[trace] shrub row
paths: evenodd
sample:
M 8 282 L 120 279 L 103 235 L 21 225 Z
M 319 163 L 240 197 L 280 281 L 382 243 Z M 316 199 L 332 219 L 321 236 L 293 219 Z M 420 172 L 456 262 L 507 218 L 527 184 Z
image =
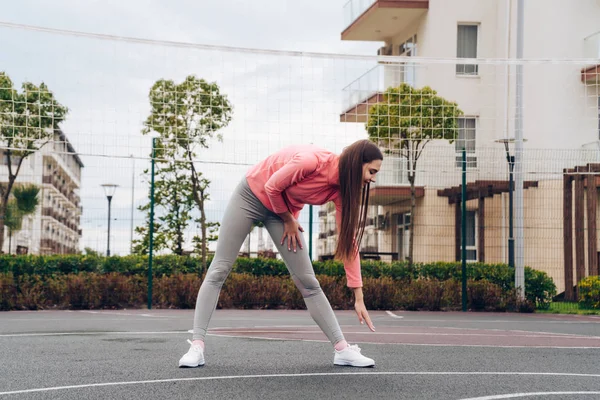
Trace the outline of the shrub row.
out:
M 148 266 L 148 256 L 118 256 L 104 257 L 93 255 L 53 255 L 45 256 L 25 255 L 21 256 L 7 255 L 0 255 L 0 273 L 12 273 L 16 276 L 25 275 L 34 275 L 76 274 L 83 272 L 92 272 L 102 274 L 114 272 L 130 275 L 147 274 Z M 203 273 L 201 260 L 197 258 L 172 255 L 165 256 L 154 256 L 153 261 L 153 274 L 157 276 L 181 273 Z
M 52 276 L 0 274 L 0 310 L 79 309 L 112 309 L 144 307 L 147 303 L 147 278 L 142 275 L 126 275 L 114 272 L 105 274 L 84 272 L 76 274 L 65 274 Z M 461 309 L 461 282 L 453 279 L 443 281 L 424 279 L 400 282 L 389 277 L 364 278 L 365 303 L 369 310 L 428 310 L 433 311 Z M 305 309 L 304 301 L 289 277 L 269 276 L 256 277 L 249 274 L 232 273 L 222 288 L 217 308 Z M 201 281 L 197 274 L 173 274 L 157 277 L 153 283 L 153 308 L 193 308 Z M 533 311 L 533 305 L 530 301 L 519 305 L 513 290 L 503 290 L 499 285 L 483 280 L 468 280 L 468 306 L 470 310 L 489 311 Z M 353 309 L 353 298 L 343 279 L 319 274 L 318 279 L 333 308 L 345 310 Z
M 579 303 L 581 308 L 588 309 L 600 309 L 600 276 L 590 276 L 580 281 L 579 286 Z
M 30 256 L 0 256 L 0 273 L 11 273 L 15 276 L 38 274 L 37 275 L 74 274 L 85 272 L 104 274 L 116 272 L 130 276 L 147 274 L 148 260 L 146 256 L 102 257 L 85 255 L 53 256 Z M 410 282 L 423 279 L 442 281 L 462 279 L 462 271 L 460 262 L 415 263 L 411 267 L 405 262 L 362 261 L 361 265 L 363 278 L 388 278 Z M 498 286 L 504 291 L 512 290 L 514 286 L 514 271 L 505 264 L 470 263 L 467 267 L 467 279 L 475 281 L 486 280 Z M 545 308 L 556 294 L 556 286 L 548 274 L 525 267 L 526 298 L 538 307 Z M 192 274 L 201 275 L 205 272 L 202 268 L 201 260 L 197 258 L 169 255 L 155 257 L 153 263 L 153 275 L 157 277 L 179 274 Z M 250 274 L 256 276 L 290 276 L 282 260 L 262 258 L 240 258 L 236 260 L 232 272 Z M 343 264 L 337 261 L 328 261 L 324 262 L 314 261 L 315 274 L 337 278 L 345 276 Z

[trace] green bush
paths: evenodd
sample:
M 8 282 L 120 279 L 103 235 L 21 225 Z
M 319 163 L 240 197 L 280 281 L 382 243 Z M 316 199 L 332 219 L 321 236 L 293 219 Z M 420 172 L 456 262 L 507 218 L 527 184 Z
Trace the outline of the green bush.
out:
M 22 274 L 16 277 L 11 274 L 0 274 L 0 310 L 83 309 L 107 309 L 140 308 L 147 304 L 147 277 L 143 275 L 128 275 L 115 272 L 103 274 L 92 272 L 82 272 L 77 274 L 37 275 Z M 423 310 L 440 311 L 461 309 L 461 282 L 454 280 L 441 281 L 422 279 L 407 281 L 400 281 L 387 277 L 364 279 L 365 303 L 369 310 Z M 255 276 L 244 273 L 232 273 L 223 285 L 217 308 L 272 309 L 283 308 L 290 309 L 306 309 L 304 300 L 289 276 Z M 193 274 L 173 274 L 156 277 L 153 283 L 153 308 L 193 308 L 203 277 Z M 503 292 L 500 287 L 485 280 L 474 281 L 469 280 L 468 306 L 471 310 L 494 311 L 519 311 L 512 292 Z M 345 284 L 345 279 L 319 274 L 318 279 L 324 292 L 334 309 L 353 310 L 353 295 Z
M 579 284 L 579 304 L 581 308 L 588 309 L 600 309 L 600 276 L 591 276 L 581 280 Z
M 60 274 L 74 274 L 82 272 L 108 273 L 115 272 L 130 275 L 147 274 L 148 266 L 148 257 L 135 255 L 129 256 L 120 256 L 102 257 L 91 255 L 62 255 L 36 256 L 28 255 L 24 256 L 0 255 L 0 273 L 12 273 L 16 276 L 27 274 L 49 275 Z M 203 273 L 201 260 L 197 258 L 172 255 L 153 256 L 153 275 L 158 276 L 179 273 Z M 209 264 L 212 258 L 208 258 Z
M 21 275 L 53 276 L 59 274 L 76 274 L 84 272 L 102 274 L 118 273 L 129 276 L 147 275 L 148 261 L 147 256 L 102 257 L 86 255 L 52 256 L 23 256 L 1 255 L 0 260 L 0 273 L 12 273 L 16 280 Z M 388 262 L 364 260 L 361 265 L 363 279 L 372 279 L 389 278 L 404 285 L 414 281 L 428 281 L 444 282 L 450 280 L 460 281 L 462 277 L 462 268 L 459 262 L 414 263 L 410 268 L 406 262 Z M 484 280 L 499 287 L 504 293 L 514 289 L 514 272 L 505 264 L 468 263 L 467 268 L 467 279 L 474 282 Z M 556 285 L 546 273 L 525 267 L 526 299 L 537 308 L 547 308 L 551 300 L 556 294 Z M 166 255 L 154 257 L 153 268 L 153 276 L 160 277 L 181 274 L 195 274 L 199 276 L 205 273 L 199 258 Z M 235 261 L 232 272 L 256 276 L 288 277 L 289 273 L 283 261 L 275 259 L 257 258 L 240 258 Z M 313 267 L 317 275 L 345 279 L 345 272 L 342 262 L 330 260 L 325 262 L 315 261 Z M 419 304 L 419 299 L 413 299 L 415 305 Z

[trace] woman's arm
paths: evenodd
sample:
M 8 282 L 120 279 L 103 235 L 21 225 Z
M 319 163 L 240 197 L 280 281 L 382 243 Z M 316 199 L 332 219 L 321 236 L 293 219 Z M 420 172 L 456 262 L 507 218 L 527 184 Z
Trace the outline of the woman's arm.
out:
M 269 179 L 265 182 L 265 191 L 268 197 L 274 212 L 279 215 L 284 214 L 289 211 L 288 207 L 283 196 L 283 192 L 289 187 L 300 182 L 316 170 L 318 163 L 317 157 L 311 153 L 299 153 L 273 173 Z
M 365 305 L 364 303 L 363 292 L 361 287 L 353 289 L 355 298 L 355 310 L 358 316 L 360 323 L 362 324 L 366 323 L 370 330 L 374 332 L 375 328 L 371 320 Z
M 304 233 L 304 230 L 290 212 L 286 210 L 286 212 L 277 214 L 283 220 L 284 224 L 284 231 L 283 235 L 281 239 L 281 246 L 287 238 L 288 249 L 290 252 L 293 248 L 293 252 L 297 252 L 297 246 L 299 246 L 301 250 L 303 248 L 301 242 L 300 235 L 299 231 Z
M 362 288 L 363 285 L 361 273 L 360 258 L 358 251 L 351 261 L 344 263 L 344 268 L 346 272 L 347 282 L 347 286 L 353 291 L 355 299 L 355 309 L 360 323 L 364 325 L 365 321 L 371 331 L 375 331 L 375 327 L 372 323 L 364 302 L 364 296 Z M 340 231 L 341 225 L 341 215 L 342 211 L 341 200 L 338 196 L 334 201 L 336 208 L 336 217 L 338 232 Z M 355 246 L 359 247 L 359 244 L 355 242 Z

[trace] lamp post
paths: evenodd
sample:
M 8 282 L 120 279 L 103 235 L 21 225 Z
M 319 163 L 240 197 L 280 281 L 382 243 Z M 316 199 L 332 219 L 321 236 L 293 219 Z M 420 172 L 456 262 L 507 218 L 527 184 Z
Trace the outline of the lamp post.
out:
M 508 263 L 510 268 L 514 269 L 515 265 L 514 238 L 513 214 L 514 206 L 513 202 L 514 180 L 514 174 L 515 156 L 510 154 L 509 144 L 515 142 L 515 138 L 508 138 L 504 139 L 497 139 L 495 142 L 504 144 L 509 170 L 509 227 L 508 250 Z
M 110 237 L 111 215 L 111 201 L 114 194 L 118 185 L 114 184 L 104 184 L 100 186 L 102 186 L 108 201 L 108 221 L 107 244 L 107 251 L 106 253 L 107 257 L 110 256 Z

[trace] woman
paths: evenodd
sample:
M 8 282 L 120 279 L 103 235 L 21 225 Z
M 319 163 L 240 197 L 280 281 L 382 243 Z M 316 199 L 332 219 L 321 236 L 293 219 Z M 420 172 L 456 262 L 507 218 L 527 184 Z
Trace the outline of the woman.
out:
M 193 341 L 188 340 L 191 349 L 179 360 L 179 367 L 195 367 L 204 365 L 204 341 L 211 316 L 215 309 L 221 288 L 231 270 L 240 249 L 254 222 L 262 221 L 276 244 L 295 284 L 301 292 L 309 313 L 334 346 L 334 364 L 362 367 L 374 366 L 374 361 L 362 355 L 357 345 L 351 346 L 345 340 L 333 311 L 316 278 L 301 232 L 305 232 L 296 219 L 305 204 L 321 205 L 333 200 L 336 207 L 336 218 L 338 230 L 338 240 L 335 257 L 343 261 L 347 279 L 347 286 L 353 290 L 355 297 L 355 310 L 362 325 L 365 321 L 371 330 L 375 330 L 364 304 L 358 247 L 363 234 L 368 203 L 369 183 L 375 181 L 375 176 L 380 169 L 383 157 L 378 147 L 368 140 L 360 140 L 347 147 L 340 156 L 312 145 L 293 146 L 275 153 L 250 169 L 233 194 L 221 224 L 216 252 L 198 294 L 194 316 Z

